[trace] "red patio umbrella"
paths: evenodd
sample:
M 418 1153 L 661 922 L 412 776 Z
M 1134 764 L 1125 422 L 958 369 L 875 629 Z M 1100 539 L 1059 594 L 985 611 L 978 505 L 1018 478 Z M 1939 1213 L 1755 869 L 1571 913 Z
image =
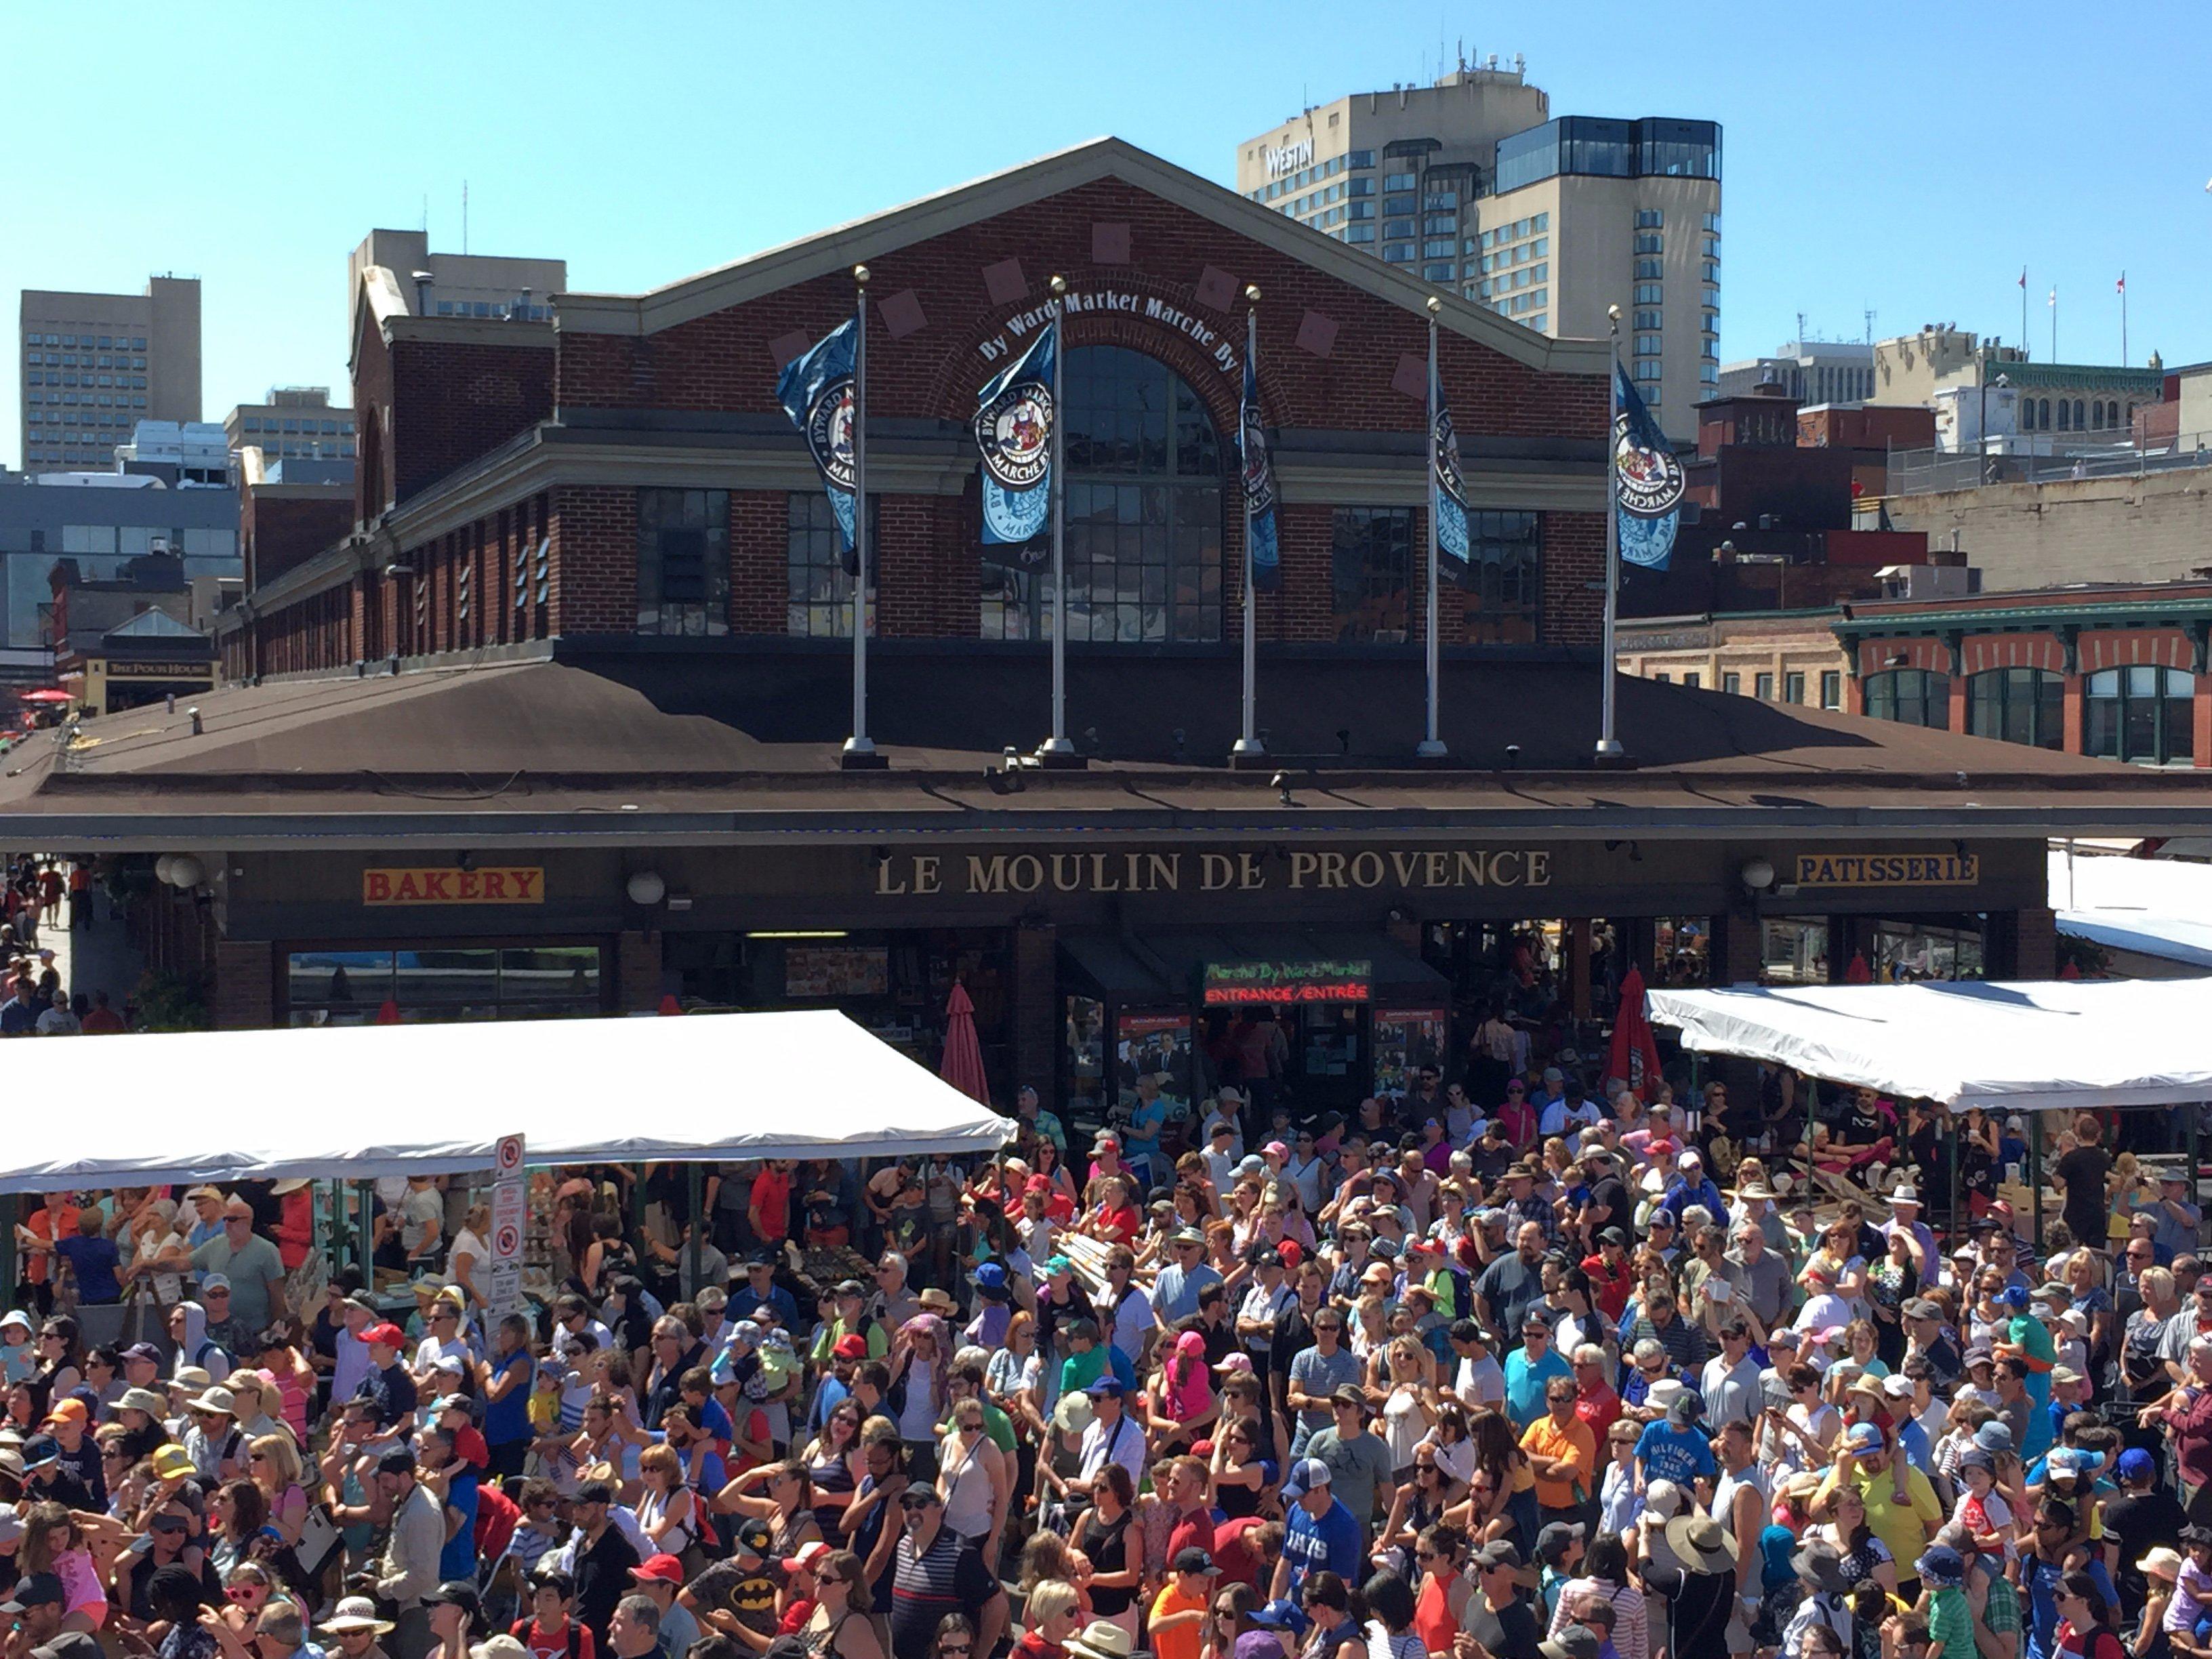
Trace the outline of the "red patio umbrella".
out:
M 956 981 L 947 1003 L 948 1020 L 939 1074 L 946 1081 L 981 1103 L 989 1105 L 990 1098 L 974 1019 L 974 1006 L 963 985 Z
M 661 1016 L 681 1016 L 684 1012 L 678 998 L 672 992 L 663 994 L 658 1007 L 658 1013 Z
M 395 1025 L 402 1023 L 401 1012 L 396 1000 L 388 997 L 381 1003 L 374 1022 L 380 1025 Z
M 1872 975 L 1863 954 L 1855 951 L 1846 968 L 1844 980 L 1847 984 L 1864 984 L 1871 982 Z
M 21 701 L 36 703 L 64 703 L 70 701 L 70 693 L 57 689 L 40 689 L 21 694 Z
M 1607 1077 L 1621 1077 L 1640 1097 L 1662 1072 L 1661 1063 L 1647 1012 L 1645 985 L 1639 969 L 1632 966 L 1621 982 L 1618 1009 L 1607 1066 Z

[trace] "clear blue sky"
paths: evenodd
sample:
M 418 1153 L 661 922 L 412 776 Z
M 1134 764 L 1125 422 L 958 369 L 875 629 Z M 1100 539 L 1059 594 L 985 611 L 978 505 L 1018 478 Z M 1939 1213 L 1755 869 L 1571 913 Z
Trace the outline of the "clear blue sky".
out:
M 471 252 L 566 257 L 573 288 L 635 291 L 1103 133 L 1226 183 L 1236 143 L 1314 100 L 1434 74 L 1439 39 L 1526 59 L 1558 112 L 1715 118 L 1725 125 L 1723 358 L 1772 350 L 1803 310 L 1815 336 L 1857 337 L 1870 305 L 1881 335 L 1939 320 L 2016 337 L 2021 265 L 2028 266 L 2033 355 L 2048 355 L 2047 289 L 2059 287 L 2062 358 L 2113 362 L 2120 347 L 2115 276 L 2127 270 L 2133 359 L 2158 349 L 2170 365 L 2212 357 L 2212 134 L 2200 107 L 2212 60 L 2201 1 L 2142 0 L 2106 18 L 2058 3 L 1873 3 L 1849 9 L 1598 3 L 1497 11 L 1471 5 L 1125 0 L 1088 5 L 667 3 L 475 5 L 51 3 L 0 0 L 11 152 L 0 200 L 0 295 L 11 348 L 22 287 L 137 290 L 152 270 L 204 278 L 207 419 L 276 384 L 344 384 L 344 258 L 369 227 L 417 225 L 427 198 L 434 246 L 459 248 L 462 180 L 470 182 Z M 0 368 L 0 458 L 20 458 L 14 354 Z

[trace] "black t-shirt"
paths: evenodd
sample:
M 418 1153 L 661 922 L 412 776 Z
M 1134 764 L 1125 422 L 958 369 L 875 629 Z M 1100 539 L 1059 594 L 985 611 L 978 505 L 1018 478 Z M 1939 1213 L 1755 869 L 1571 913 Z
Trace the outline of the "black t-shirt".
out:
M 634 1589 L 629 1570 L 641 1563 L 635 1549 L 619 1528 L 610 1523 L 594 1543 L 577 1548 L 574 1567 L 575 1617 L 593 1634 L 595 1644 L 604 1651 L 608 1626 L 617 1603 Z
M 1590 1197 L 1592 1206 L 1607 1209 L 1610 1212 L 1598 1224 L 1599 1228 L 1619 1227 L 1626 1234 L 1632 1231 L 1633 1208 L 1625 1183 L 1616 1176 L 1607 1176 L 1592 1184 Z
M 1471 1608 L 1462 1627 L 1497 1659 L 1540 1659 L 1540 1629 L 1535 1616 L 1525 1598 L 1517 1596 L 1504 1609 Z
M 2063 1214 L 2069 1231 L 2080 1242 L 2094 1245 L 2104 1243 L 2106 1223 L 2106 1180 L 2112 1161 L 2101 1146 L 2083 1146 L 2067 1153 L 2058 1163 L 2055 1171 L 2065 1187 Z
M 700 1610 L 728 1612 L 741 1626 L 759 1634 L 772 1634 L 777 1624 L 775 1607 L 777 1583 L 763 1560 L 746 1567 L 733 1558 L 711 1565 L 692 1583 L 691 1594 Z
M 2118 1569 L 2113 1577 L 2124 1608 L 2130 1615 L 2139 1611 L 2148 1595 L 2147 1580 L 2136 1565 L 2154 1546 L 2178 1547 L 2179 1533 L 2187 1518 L 2180 1504 L 2170 1490 L 2157 1488 L 2146 1492 L 2127 1492 L 2106 1503 L 2104 1525 L 2106 1536 L 2117 1544 L 2119 1553 Z
M 1086 1511 L 1073 1540 L 1089 1559 L 1096 1574 L 1107 1575 L 1120 1574 L 1131 1565 L 1127 1559 L 1128 1534 L 1133 1513 L 1126 1510 L 1112 1523 L 1105 1522 L 1094 1509 Z M 1089 1591 L 1093 1611 L 1101 1618 L 1116 1617 L 1127 1610 L 1136 1595 L 1133 1589 L 1103 1588 L 1094 1584 Z
M 1736 1580 L 1733 1572 L 1702 1573 L 1666 1568 L 1646 1575 L 1646 1588 L 1668 1598 L 1674 1651 L 1686 1655 L 1725 1654 L 1727 1633 L 1736 1601 Z

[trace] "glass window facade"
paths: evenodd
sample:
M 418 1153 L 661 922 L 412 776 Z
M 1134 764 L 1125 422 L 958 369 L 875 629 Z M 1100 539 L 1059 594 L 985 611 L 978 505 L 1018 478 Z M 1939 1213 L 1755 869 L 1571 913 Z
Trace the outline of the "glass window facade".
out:
M 1717 123 L 1655 118 L 1626 120 L 1585 117 L 1563 117 L 1498 141 L 1494 191 L 1501 193 L 1561 174 L 1607 177 L 1687 177 L 1718 179 L 1721 175 L 1721 131 Z
M 2087 678 L 2083 748 L 2087 754 L 2148 764 L 2189 764 L 2193 759 L 2194 676 L 2182 671 L 2142 665 L 2097 672 Z
M 1402 644 L 1410 638 L 1408 615 L 1415 515 L 1412 508 L 1339 507 L 1334 513 L 1332 534 L 1333 617 L 1337 641 L 1343 644 Z
M 535 944 L 529 945 L 313 950 L 289 953 L 287 1000 L 289 1024 L 295 1026 L 356 1025 L 374 1023 L 386 1000 L 395 1001 L 403 1022 L 444 1022 L 501 1018 L 545 1018 L 600 1014 L 603 1011 L 601 950 L 597 945 Z
M 729 568 L 727 492 L 720 490 L 641 489 L 637 500 L 638 632 L 699 636 L 726 635 L 728 629 Z
M 2063 679 L 2060 675 L 2031 668 L 2009 668 L 1974 674 L 1968 680 L 1968 728 L 1971 734 L 2056 750 L 2063 746 Z
M 1899 669 L 1867 676 L 1864 689 L 1864 712 L 1872 718 L 1940 729 L 1948 728 L 1949 675 L 1920 669 Z
M 848 573 L 845 552 L 828 495 L 821 490 L 793 492 L 789 498 L 787 633 L 796 637 L 850 638 L 853 577 Z M 870 638 L 877 634 L 878 573 L 880 569 L 879 498 L 872 495 L 868 501 L 871 579 L 867 598 L 867 629 Z
M 1222 629 L 1223 459 L 1213 423 L 1193 389 L 1156 359 L 1127 348 L 1096 346 L 1070 349 L 1064 367 L 1067 603 L 1070 640 L 1121 644 L 1218 641 Z M 986 638 L 1049 638 L 1049 573 L 985 565 L 981 626 Z

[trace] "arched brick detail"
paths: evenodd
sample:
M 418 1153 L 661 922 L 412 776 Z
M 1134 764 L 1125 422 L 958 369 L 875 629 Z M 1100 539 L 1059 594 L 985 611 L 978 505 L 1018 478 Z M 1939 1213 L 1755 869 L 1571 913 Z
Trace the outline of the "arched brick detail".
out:
M 1969 675 L 2008 668 L 2033 668 L 2055 673 L 2063 673 L 2064 653 L 2062 642 L 2053 635 L 2044 634 L 2007 634 L 1970 635 L 1963 641 L 1961 649 L 1963 672 Z
M 2191 672 L 2194 658 L 2187 635 L 2179 629 L 2152 628 L 2148 629 L 2084 631 L 2079 641 L 2079 666 L 2084 675 L 2104 669 L 2136 665 L 2154 665 Z

